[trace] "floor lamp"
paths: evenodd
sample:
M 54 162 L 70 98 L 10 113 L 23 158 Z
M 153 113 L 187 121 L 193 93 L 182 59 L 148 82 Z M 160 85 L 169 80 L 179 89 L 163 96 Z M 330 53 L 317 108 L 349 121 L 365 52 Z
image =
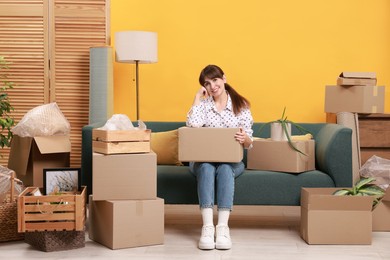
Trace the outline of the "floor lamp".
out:
M 125 31 L 121 32 L 115 32 L 115 58 L 117 62 L 124 63 L 129 63 L 136 64 L 136 108 L 137 120 L 140 120 L 139 113 L 139 72 L 138 65 L 146 63 L 157 63 L 157 33 L 153 32 L 139 31 Z

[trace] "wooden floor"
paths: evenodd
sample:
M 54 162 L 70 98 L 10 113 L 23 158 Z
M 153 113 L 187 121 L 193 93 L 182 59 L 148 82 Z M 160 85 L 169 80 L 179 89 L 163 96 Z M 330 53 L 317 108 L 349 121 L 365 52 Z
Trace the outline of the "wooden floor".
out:
M 298 259 L 352 259 L 356 260 L 385 259 L 390 259 L 390 232 L 373 232 L 372 245 L 309 245 L 299 237 L 299 225 L 300 213 L 298 207 L 265 207 L 235 206 L 230 221 L 231 236 L 233 241 L 233 249 L 224 251 L 220 250 L 203 251 L 196 248 L 200 233 L 201 221 L 197 206 L 166 206 L 165 229 L 165 240 L 163 245 L 114 250 L 109 249 L 90 240 L 87 234 L 85 248 L 47 253 L 36 250 L 22 241 L 0 243 L 0 259 L 29 259 L 33 258 L 48 259 L 137 259 L 185 259 L 189 260 L 200 259 L 210 259 L 214 260 L 221 259 L 287 259 L 291 260 Z

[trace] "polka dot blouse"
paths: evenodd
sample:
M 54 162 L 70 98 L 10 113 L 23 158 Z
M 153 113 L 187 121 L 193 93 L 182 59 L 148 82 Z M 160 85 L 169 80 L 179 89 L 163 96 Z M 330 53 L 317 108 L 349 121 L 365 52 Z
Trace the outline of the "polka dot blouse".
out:
M 249 109 L 248 108 L 242 109 L 240 113 L 236 116 L 233 111 L 232 103 L 229 93 L 226 107 L 220 112 L 218 112 L 212 97 L 201 100 L 200 105 L 192 106 L 190 110 L 187 114 L 187 120 L 186 125 L 189 127 L 202 127 L 225 128 L 233 128 L 242 127 L 250 138 L 253 139 L 252 135 L 253 133 L 252 127 L 253 123 L 253 118 Z

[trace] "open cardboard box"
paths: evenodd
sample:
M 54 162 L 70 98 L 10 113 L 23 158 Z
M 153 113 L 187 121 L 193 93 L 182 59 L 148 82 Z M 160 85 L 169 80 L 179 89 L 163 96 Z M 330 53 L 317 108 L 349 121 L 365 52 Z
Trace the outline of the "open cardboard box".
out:
M 372 211 L 373 197 L 369 196 L 339 196 L 333 195 L 333 192 L 342 188 L 301 188 L 301 225 L 300 229 L 301 237 L 309 244 L 371 244 L 372 238 Z
M 71 144 L 69 135 L 44 136 L 30 137 L 21 137 L 15 134 L 12 139 L 8 164 L 8 168 L 14 170 L 18 178 L 23 182 L 25 186 L 43 187 L 43 168 L 60 168 L 69 167 L 70 161 Z
M 287 141 L 274 141 L 270 139 L 264 139 L 258 138 L 253 140 L 253 147 L 247 151 L 247 168 L 250 169 L 285 172 L 298 173 L 315 169 L 315 141 L 313 140 L 292 141 L 293 145 L 305 154 L 302 154 L 292 149 L 289 145 Z

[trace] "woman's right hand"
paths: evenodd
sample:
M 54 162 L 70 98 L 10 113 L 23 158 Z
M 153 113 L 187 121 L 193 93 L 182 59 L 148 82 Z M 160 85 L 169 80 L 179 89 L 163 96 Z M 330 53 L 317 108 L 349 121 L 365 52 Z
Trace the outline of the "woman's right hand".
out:
M 208 96 L 209 96 L 207 91 L 205 87 L 201 87 L 197 92 L 194 99 L 193 106 L 200 104 L 201 99 L 208 98 Z
M 200 98 L 206 98 L 208 97 L 208 93 L 205 87 L 201 86 L 203 87 L 200 87 L 200 88 L 196 94 L 197 97 Z

